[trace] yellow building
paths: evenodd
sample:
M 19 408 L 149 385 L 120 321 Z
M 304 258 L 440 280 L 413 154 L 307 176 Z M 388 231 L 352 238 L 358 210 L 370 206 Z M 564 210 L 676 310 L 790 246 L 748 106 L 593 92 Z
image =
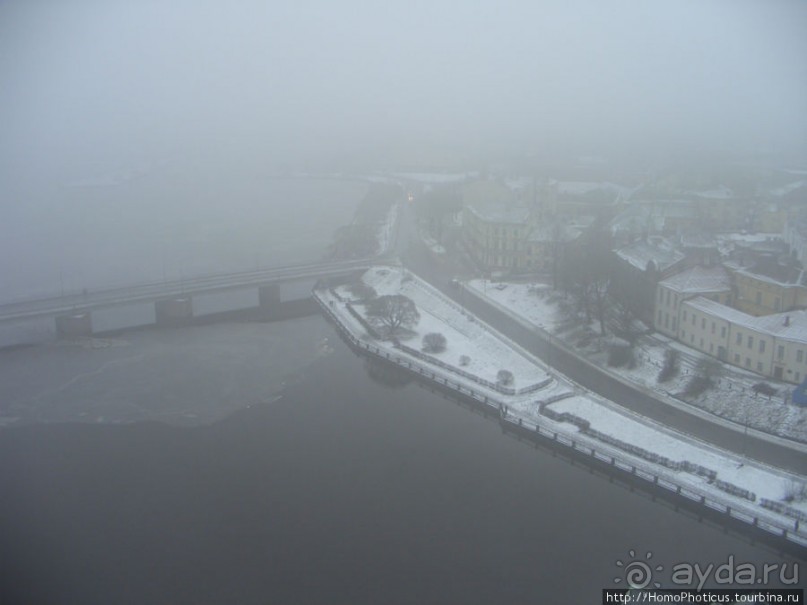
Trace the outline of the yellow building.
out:
M 489 271 L 517 271 L 525 267 L 525 239 L 530 231 L 534 217 L 528 204 L 511 189 L 495 181 L 485 180 L 468 184 L 463 191 L 463 238 L 467 251 L 480 266 Z
M 754 316 L 762 316 L 807 307 L 807 273 L 796 264 L 783 265 L 772 260 L 749 268 L 741 268 L 734 271 L 735 305 L 739 310 Z

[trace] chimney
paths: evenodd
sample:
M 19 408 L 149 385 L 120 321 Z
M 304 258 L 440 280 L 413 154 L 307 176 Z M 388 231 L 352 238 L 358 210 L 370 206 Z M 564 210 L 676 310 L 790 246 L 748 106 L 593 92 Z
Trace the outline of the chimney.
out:
M 787 327 L 790 325 L 790 316 L 788 315 L 786 316 L 785 316 L 783 324 L 786 328 Z

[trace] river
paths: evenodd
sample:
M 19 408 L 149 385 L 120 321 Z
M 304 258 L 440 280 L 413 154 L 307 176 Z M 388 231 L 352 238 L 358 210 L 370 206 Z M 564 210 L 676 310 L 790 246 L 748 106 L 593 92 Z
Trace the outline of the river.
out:
M 0 399 L 20 419 L 0 430 L 0 560 L 4 603 L 495 603 L 594 604 L 625 570 L 616 564 L 652 553 L 651 563 L 665 567 L 654 576 L 668 587 L 671 566 L 683 562 L 719 565 L 728 561 L 777 564 L 789 559 L 647 498 L 566 460 L 503 435 L 497 423 L 352 353 L 329 323 L 318 316 L 277 323 L 229 323 L 126 333 L 95 348 L 50 344 L 1 352 Z
M 0 226 L 0 273 L 3 277 L 0 302 L 4 302 L 168 280 L 179 280 L 194 276 L 317 261 L 325 256 L 337 228 L 349 223 L 368 186 L 364 181 L 277 177 L 255 162 L 226 164 L 186 159 L 128 174 L 71 182 L 53 182 L 11 193 L 0 189 L 0 193 L 19 202 L 10 206 Z

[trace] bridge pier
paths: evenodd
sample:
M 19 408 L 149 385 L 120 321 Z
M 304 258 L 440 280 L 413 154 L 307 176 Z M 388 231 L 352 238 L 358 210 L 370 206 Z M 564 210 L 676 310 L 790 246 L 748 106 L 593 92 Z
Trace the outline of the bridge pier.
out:
M 259 307 L 261 316 L 270 320 L 280 316 L 281 302 L 281 291 L 280 284 L 271 284 L 259 287 Z
M 173 326 L 187 324 L 193 317 L 193 311 L 192 298 L 188 296 L 165 299 L 155 301 L 155 316 L 156 324 L 162 326 Z
M 68 339 L 89 337 L 93 334 L 91 313 L 88 310 L 67 315 L 59 315 L 55 317 L 55 322 L 57 338 L 62 339 Z
M 259 289 L 259 306 L 262 308 L 268 309 L 280 303 L 281 301 L 281 295 L 280 284 L 272 284 L 268 285 L 262 286 Z

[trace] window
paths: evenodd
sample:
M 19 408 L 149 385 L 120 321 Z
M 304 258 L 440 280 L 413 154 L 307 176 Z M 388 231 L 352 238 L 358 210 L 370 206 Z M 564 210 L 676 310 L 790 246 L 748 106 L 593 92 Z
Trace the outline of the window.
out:
M 746 356 L 745 365 L 746 367 L 750 367 L 751 365 L 751 359 L 747 357 Z
M 761 303 L 761 292 L 756 292 L 755 301 L 757 305 L 760 305 Z
M 676 331 L 677 325 L 677 318 L 673 317 L 672 319 L 671 326 L 672 331 Z
M 736 343 L 737 345 L 741 345 L 742 343 L 742 334 L 738 332 L 736 336 Z
M 705 323 L 705 318 L 702 318 L 701 321 L 701 329 L 704 330 L 706 322 Z
M 804 355 L 804 351 L 802 350 L 798 350 L 796 356 L 796 361 L 800 364 L 803 360 Z
M 760 353 L 764 353 L 765 351 L 765 347 L 766 343 L 764 340 L 760 340 L 759 343 L 759 351 Z
M 662 322 L 662 311 L 659 309 L 657 313 L 657 324 L 660 326 Z
M 714 345 L 711 343 L 710 342 L 709 349 L 710 354 L 713 354 L 714 349 Z
M 762 373 L 763 371 L 763 366 L 762 362 L 757 362 L 757 372 Z
M 781 360 L 782 359 L 784 358 L 784 347 L 783 345 L 779 345 L 778 347 L 777 354 L 777 358 Z
M 794 378 L 795 382 L 799 383 L 800 381 L 800 373 L 798 372 L 796 372 Z
M 692 317 L 692 325 L 695 326 L 696 324 L 696 316 L 693 312 Z
M 686 336 L 686 333 L 683 329 L 681 332 L 681 339 L 682 341 L 685 340 Z
M 669 324 L 669 314 L 667 313 L 665 313 L 664 324 L 665 329 L 668 329 L 669 327 L 668 322 Z
M 747 346 L 749 349 L 753 348 L 754 339 L 752 335 L 751 337 L 749 334 L 747 341 Z
M 721 338 L 725 338 L 726 336 L 726 328 L 727 327 L 723 326 L 721 328 Z
M 776 297 L 775 300 L 775 310 L 780 311 L 781 309 L 781 301 L 780 297 Z
M 684 309 L 682 317 L 682 321 L 684 321 L 684 323 L 687 319 L 687 311 L 685 310 Z
M 716 325 L 714 321 L 712 321 L 711 324 L 711 333 L 714 334 L 715 334 L 716 330 Z
M 735 364 L 740 364 L 740 356 L 739 354 L 735 354 L 734 359 Z
M 702 337 L 701 337 L 699 341 L 699 345 L 702 350 L 704 347 L 704 341 Z

